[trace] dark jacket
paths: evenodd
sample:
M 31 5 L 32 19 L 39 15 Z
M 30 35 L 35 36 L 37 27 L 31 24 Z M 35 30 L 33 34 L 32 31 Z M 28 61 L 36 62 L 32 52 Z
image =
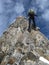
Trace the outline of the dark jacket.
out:
M 34 19 L 34 16 L 38 16 L 33 12 L 29 12 L 28 14 L 29 18 Z

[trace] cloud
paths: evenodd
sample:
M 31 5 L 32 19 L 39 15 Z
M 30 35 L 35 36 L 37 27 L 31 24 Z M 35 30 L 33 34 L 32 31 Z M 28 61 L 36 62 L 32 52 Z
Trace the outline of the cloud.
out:
M 49 22 L 49 0 L 37 0 L 39 1 L 36 0 L 37 8 L 38 6 L 40 10 L 39 11 L 43 13 L 40 13 L 42 18 L 42 20 L 43 18 L 46 24 L 46 27 L 49 23 L 48 20 Z
M 47 21 L 49 21 L 49 9 L 45 10 L 45 11 L 42 15 L 43 19 Z
M 19 3 L 16 3 L 15 10 L 17 14 L 22 14 L 25 10 L 23 4 Z
M 41 8 L 41 10 L 43 10 L 49 6 L 49 1 L 47 0 L 36 0 L 36 3 L 40 6 L 37 6 Z
M 0 1 L 0 14 L 3 13 L 3 4 L 1 0 Z

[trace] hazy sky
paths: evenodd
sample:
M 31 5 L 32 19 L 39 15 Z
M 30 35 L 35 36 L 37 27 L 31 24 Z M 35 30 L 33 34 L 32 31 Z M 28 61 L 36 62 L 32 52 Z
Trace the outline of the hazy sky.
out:
M 34 9 L 36 13 L 38 16 L 36 19 L 36 25 L 40 27 L 42 33 L 44 33 L 49 39 L 49 0 L 0 0 L 0 34 L 1 36 L 3 32 L 7 27 L 8 29 L 8 27 L 12 22 L 13 21 L 17 18 L 15 17 L 22 15 L 23 16 L 27 16 L 27 12 L 30 8 Z

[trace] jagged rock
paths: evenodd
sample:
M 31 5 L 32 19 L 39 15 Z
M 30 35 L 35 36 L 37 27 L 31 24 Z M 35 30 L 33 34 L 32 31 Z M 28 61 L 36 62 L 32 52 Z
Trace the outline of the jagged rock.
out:
M 5 56 L 1 63 L 1 65 L 7 65 L 7 64 L 9 60 L 9 56 L 7 56 L 9 55 Z
M 13 57 L 9 59 L 8 64 L 12 64 L 15 63 L 16 59 Z
M 2 37 L 0 37 L 0 52 L 3 52 L 1 53 L 0 54 L 0 60 L 1 58 L 0 63 L 2 65 L 49 65 L 39 60 L 40 55 L 41 56 L 48 60 L 49 62 L 49 40 L 40 32 L 38 28 L 37 29 L 36 31 L 32 29 L 33 30 L 29 33 L 27 30 L 28 26 L 28 21 L 23 17 L 18 17 L 15 22 L 11 24 L 7 30 L 3 33 Z
M 1 52 L 0 53 L 0 63 L 1 63 L 5 55 L 5 53 Z

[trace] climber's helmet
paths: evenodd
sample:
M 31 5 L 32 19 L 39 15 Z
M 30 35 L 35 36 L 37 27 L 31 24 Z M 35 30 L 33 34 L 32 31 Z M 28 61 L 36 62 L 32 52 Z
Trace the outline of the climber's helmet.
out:
M 29 9 L 28 13 L 32 13 L 35 14 L 35 11 L 33 9 Z

